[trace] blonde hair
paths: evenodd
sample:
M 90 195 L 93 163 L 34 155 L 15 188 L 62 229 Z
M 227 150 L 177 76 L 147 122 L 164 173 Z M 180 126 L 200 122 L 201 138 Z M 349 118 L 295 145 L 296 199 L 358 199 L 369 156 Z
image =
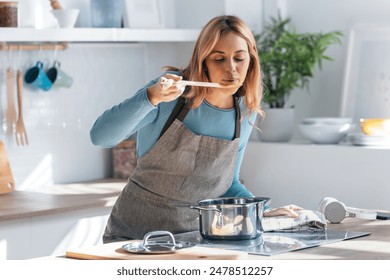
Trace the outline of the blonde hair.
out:
M 207 73 L 205 71 L 205 59 L 212 51 L 222 35 L 228 32 L 232 32 L 243 38 L 247 42 L 250 58 L 250 62 L 246 78 L 243 84 L 238 91 L 239 95 L 244 98 L 244 102 L 247 109 L 248 116 L 254 112 L 262 115 L 260 104 L 263 92 L 261 81 L 261 73 L 260 66 L 256 44 L 253 34 L 249 27 L 238 17 L 229 15 L 214 17 L 205 25 L 200 34 L 195 45 L 191 60 L 187 68 L 181 70 L 174 67 L 165 67 L 166 70 L 179 70 L 186 79 L 197 81 L 208 81 Z M 206 95 L 208 88 L 198 87 L 194 87 L 186 94 L 191 108 L 197 108 L 203 101 Z

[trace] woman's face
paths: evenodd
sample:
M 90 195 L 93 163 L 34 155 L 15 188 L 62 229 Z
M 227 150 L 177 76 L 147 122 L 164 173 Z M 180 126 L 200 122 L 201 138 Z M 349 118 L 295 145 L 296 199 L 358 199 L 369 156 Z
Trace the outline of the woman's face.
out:
M 211 82 L 215 82 L 224 85 L 237 85 L 237 89 L 244 83 L 250 63 L 250 58 L 247 43 L 243 38 L 233 32 L 228 32 L 222 36 L 210 54 L 206 57 L 205 62 L 207 69 L 209 78 Z

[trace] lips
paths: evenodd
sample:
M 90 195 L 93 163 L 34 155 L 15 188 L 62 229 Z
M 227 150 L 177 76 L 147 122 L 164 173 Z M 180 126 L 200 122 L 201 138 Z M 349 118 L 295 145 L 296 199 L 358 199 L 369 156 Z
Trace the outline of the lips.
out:
M 223 79 L 220 83 L 220 84 L 227 85 L 231 85 L 238 84 L 240 80 L 238 79 L 240 78 L 230 78 L 226 79 Z

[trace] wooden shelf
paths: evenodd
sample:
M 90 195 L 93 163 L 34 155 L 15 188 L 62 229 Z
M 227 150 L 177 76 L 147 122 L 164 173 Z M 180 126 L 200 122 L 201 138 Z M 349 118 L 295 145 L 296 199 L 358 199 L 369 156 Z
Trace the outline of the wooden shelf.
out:
M 135 29 L 123 28 L 119 29 L 115 28 L 74 28 L 52 29 L 15 28 L 0 28 L 0 41 L 3 42 L 194 42 L 197 38 L 200 30 L 196 29 Z

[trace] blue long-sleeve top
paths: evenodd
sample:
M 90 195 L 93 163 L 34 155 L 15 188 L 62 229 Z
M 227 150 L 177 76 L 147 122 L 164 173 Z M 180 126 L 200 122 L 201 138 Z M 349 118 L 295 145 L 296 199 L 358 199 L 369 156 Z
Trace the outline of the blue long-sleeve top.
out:
M 158 78 L 148 83 L 145 87 L 141 89 L 133 96 L 105 111 L 95 122 L 90 132 L 91 142 L 96 145 L 107 148 L 113 147 L 133 134 L 137 131 L 137 144 L 136 153 L 138 158 L 145 154 L 157 141 L 162 129 L 176 104 L 177 100 L 169 102 L 163 102 L 155 106 L 151 104 L 147 96 L 147 88 L 157 82 Z M 214 107 L 205 100 L 198 108 L 190 110 L 183 122 L 185 126 L 197 135 L 206 135 L 212 137 L 228 140 L 232 140 L 234 136 L 236 112 L 234 108 L 228 109 L 222 109 Z M 240 106 L 243 118 L 241 122 L 241 129 L 237 161 L 235 167 L 233 180 L 231 186 L 223 197 L 253 197 L 253 194 L 239 181 L 239 173 L 245 150 L 248 140 L 252 130 L 252 126 L 248 121 L 248 116 L 246 113 L 246 108 L 242 99 L 240 99 Z M 251 123 L 254 123 L 257 114 L 253 113 L 249 117 Z

